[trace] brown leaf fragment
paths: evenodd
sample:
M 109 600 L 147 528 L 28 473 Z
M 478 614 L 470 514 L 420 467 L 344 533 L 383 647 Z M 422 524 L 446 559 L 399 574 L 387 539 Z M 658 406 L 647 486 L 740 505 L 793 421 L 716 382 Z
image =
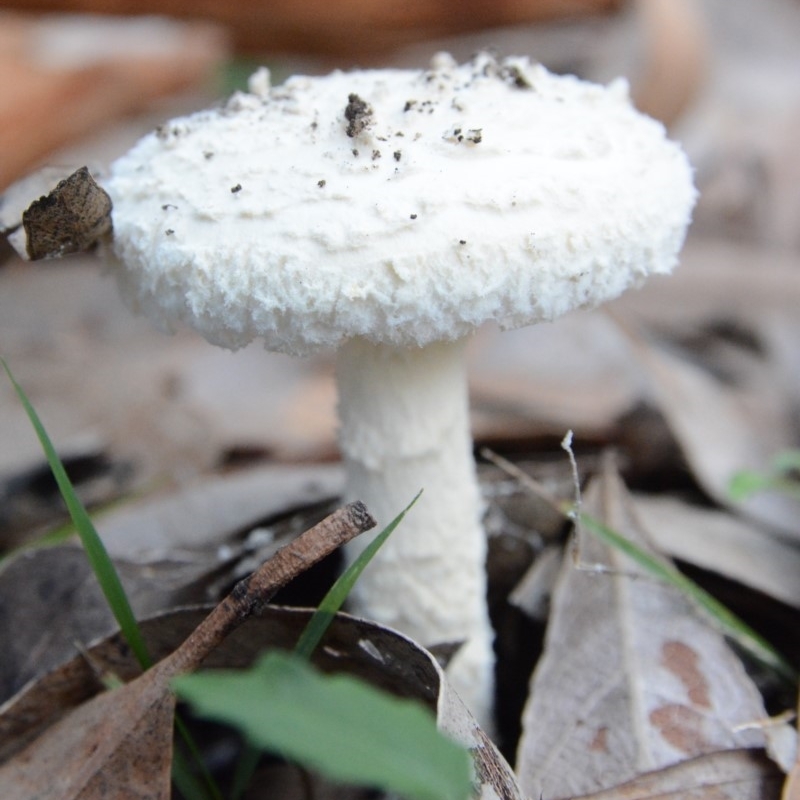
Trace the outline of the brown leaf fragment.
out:
M 488 736 L 479 726 L 456 693 L 452 689 L 442 673 L 438 700 L 437 719 L 440 730 L 468 749 L 472 758 L 476 779 L 476 783 L 473 794 L 474 800 L 523 800 L 525 795 L 510 767 Z
M 640 774 L 679 763 L 685 759 L 732 749 L 764 747 L 764 732 L 736 727 L 767 716 L 760 696 L 740 662 L 719 633 L 699 617 L 693 606 L 676 589 L 656 581 L 621 553 L 609 549 L 588 534 L 580 539 L 578 565 L 566 558 L 554 591 L 544 653 L 535 670 L 523 719 L 523 734 L 518 747 L 517 769 L 522 790 L 530 797 L 565 798 L 589 793 L 633 780 Z M 633 510 L 633 503 L 607 459 L 604 471 L 587 489 L 585 511 L 643 549 L 655 554 Z
M 737 386 L 727 385 L 696 365 L 648 342 L 631 326 L 616 317 L 619 327 L 627 336 L 635 354 L 650 379 L 657 401 L 699 485 L 722 506 L 736 509 L 786 537 L 798 539 L 797 519 L 800 514 L 800 502 L 781 493 L 760 492 L 741 501 L 733 501 L 729 488 L 732 477 L 739 471 L 750 470 L 766 473 L 775 455 L 795 439 L 789 404 L 764 380 L 759 385 Z
M 168 685 L 172 677 L 196 669 L 224 638 L 255 612 L 281 587 L 345 542 L 376 525 L 363 504 L 356 501 L 335 512 L 276 553 L 258 571 L 235 586 L 232 592 L 203 620 L 174 652 L 136 679 L 122 687 L 97 696 L 67 714 L 0 768 L 0 780 L 4 800 L 72 800 L 92 800 L 110 797 L 169 798 L 172 726 L 175 699 Z
M 637 512 L 659 549 L 673 557 L 717 573 L 746 586 L 754 588 L 795 608 L 800 608 L 800 552 L 795 544 L 782 538 L 767 535 L 759 526 L 728 511 L 691 505 L 680 499 L 668 496 L 636 495 L 635 500 Z
M 162 667 L 163 663 L 122 688 L 101 694 L 76 709 L 47 730 L 45 734 L 0 769 L 0 782 L 5 800 L 28 800 L 33 797 L 43 800 L 60 800 L 116 797 L 169 798 L 172 749 L 172 722 L 175 700 L 167 686 L 172 673 Z
M 442 670 L 430 653 L 391 629 L 341 613 L 336 615 L 326 635 L 324 646 L 314 653 L 314 665 L 326 672 L 345 672 L 401 697 L 413 698 L 436 713 L 440 729 L 472 751 L 478 781 L 474 797 L 489 800 L 521 800 L 522 796 L 509 766 L 449 686 Z M 8 760 L 22 748 L 12 746 L 21 739 L 28 743 L 35 737 L 30 730 L 41 731 L 47 719 L 57 719 L 96 689 L 86 657 L 77 657 L 28 688 L 0 709 L 0 760 Z M 291 649 L 310 619 L 313 611 L 269 605 L 233 632 L 206 660 L 207 668 L 246 668 L 267 648 Z M 155 657 L 166 657 L 204 619 L 205 609 L 180 609 L 142 622 L 143 633 Z M 138 671 L 119 633 L 90 647 L 88 654 L 93 662 L 111 670 L 119 677 L 127 678 Z M 284 797 L 280 784 L 269 783 L 253 787 L 253 796 Z
M 624 784 L 607 790 L 580 796 L 587 799 L 596 800 L 770 800 L 777 798 L 781 779 L 781 771 L 759 751 L 745 750 L 731 750 L 709 754 L 682 762 L 674 766 L 643 774 Z
M 108 235 L 112 228 L 111 212 L 112 204 L 110 197 L 94 180 L 85 165 L 60 182 L 53 190 L 32 203 L 22 215 L 22 222 L 26 235 L 26 251 L 31 260 L 59 257 L 68 254 L 89 250 L 101 239 Z
M 800 800 L 800 744 L 795 749 L 795 757 L 794 762 L 789 769 L 787 777 L 782 790 L 781 800 Z M 796 722 L 800 719 L 800 715 L 796 717 Z

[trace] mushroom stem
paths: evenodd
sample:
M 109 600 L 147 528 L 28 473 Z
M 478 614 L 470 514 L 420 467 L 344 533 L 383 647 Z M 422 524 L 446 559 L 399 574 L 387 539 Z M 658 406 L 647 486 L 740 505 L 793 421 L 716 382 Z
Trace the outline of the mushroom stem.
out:
M 379 529 L 404 508 L 421 487 L 424 491 L 420 500 L 362 575 L 351 599 L 355 612 L 401 631 L 424 645 L 464 641 L 447 671 L 453 685 L 481 723 L 490 717 L 493 682 L 492 634 L 486 604 L 486 538 L 481 524 L 482 504 L 472 453 L 464 356 L 465 341 L 435 343 L 422 348 L 403 348 L 374 344 L 359 338 L 350 340 L 339 351 L 337 366 L 340 424 L 340 445 L 347 472 L 347 497 L 363 499 L 377 520 Z M 368 542 L 355 543 L 348 551 L 351 560 Z

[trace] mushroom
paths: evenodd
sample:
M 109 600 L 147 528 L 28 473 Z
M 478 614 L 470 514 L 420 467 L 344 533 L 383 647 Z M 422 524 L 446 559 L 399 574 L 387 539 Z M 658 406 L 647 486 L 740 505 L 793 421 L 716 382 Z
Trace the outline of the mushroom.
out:
M 251 78 L 250 92 L 235 94 L 225 106 L 166 123 L 113 164 L 106 187 L 113 200 L 115 273 L 129 303 L 168 330 L 187 324 L 213 343 L 233 350 L 260 338 L 269 350 L 298 355 L 337 348 L 341 453 L 347 470 L 347 497 L 363 499 L 380 523 L 388 523 L 421 487 L 424 496 L 362 577 L 352 600 L 356 611 L 405 632 L 421 643 L 464 642 L 450 665 L 451 682 L 481 720 L 489 719 L 493 680 L 492 634 L 485 601 L 485 536 L 481 521 L 483 506 L 472 457 L 464 353 L 471 333 L 488 321 L 511 328 L 553 319 L 573 309 L 594 307 L 654 273 L 669 273 L 682 246 L 695 197 L 691 171 L 681 147 L 667 140 L 662 125 L 634 111 L 624 80 L 602 87 L 567 76 L 556 76 L 524 58 L 497 59 L 484 52 L 460 67 L 447 55 L 436 56 L 429 70 L 371 70 L 292 78 L 274 89 L 264 69 Z

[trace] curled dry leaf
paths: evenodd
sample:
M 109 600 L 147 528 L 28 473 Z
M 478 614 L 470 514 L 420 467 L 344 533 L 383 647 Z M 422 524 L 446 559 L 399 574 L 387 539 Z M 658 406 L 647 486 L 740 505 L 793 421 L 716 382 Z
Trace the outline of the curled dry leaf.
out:
M 131 782 L 124 791 L 151 798 L 167 798 L 170 794 L 172 723 L 175 701 L 168 682 L 177 675 L 195 670 L 233 630 L 254 613 L 281 587 L 342 544 L 376 524 L 362 503 L 352 503 L 336 512 L 280 550 L 253 575 L 242 581 L 190 634 L 183 643 L 151 669 L 119 689 L 103 693 L 65 714 L 0 768 L 0 780 L 6 800 L 25 800 L 32 797 L 57 800 L 119 796 L 125 781 Z
M 522 796 L 510 768 L 449 686 L 440 667 L 430 653 L 396 632 L 367 621 L 340 614 L 335 618 L 314 658 L 315 665 L 327 672 L 345 671 L 397 695 L 420 701 L 437 714 L 440 729 L 471 750 L 480 784 L 479 796 L 504 800 L 521 800 Z M 98 690 L 96 672 L 98 668 L 128 680 L 137 674 L 137 667 L 119 634 L 100 641 L 86 652 L 93 662 L 78 656 L 25 689 L 0 709 L 0 759 L 11 765 L 22 748 L 55 721 L 86 707 L 88 701 Z M 265 648 L 291 649 L 308 622 L 312 611 L 268 606 L 235 630 L 204 662 L 207 667 L 245 668 L 250 665 Z M 155 617 L 142 623 L 143 632 L 155 658 L 164 658 L 206 617 L 204 609 L 183 609 Z M 151 701 L 152 695 L 142 692 L 142 704 Z M 158 713 L 158 707 L 150 706 L 152 713 Z M 138 716 L 141 706 L 133 708 Z
M 108 195 L 95 181 L 85 165 L 62 180 L 47 194 L 34 201 L 22 214 L 22 224 L 25 234 L 25 254 L 32 260 L 56 257 L 89 250 L 112 232 L 111 212 L 113 203 Z
M 552 601 L 545 653 L 534 674 L 523 722 L 524 730 L 518 752 L 518 772 L 523 791 L 533 797 L 566 798 L 616 786 L 645 774 L 702 755 L 765 745 L 765 735 L 759 730 L 736 730 L 738 725 L 767 717 L 761 697 L 723 637 L 703 621 L 680 593 L 643 575 L 632 562 L 588 537 L 580 546 L 580 569 L 566 559 Z M 641 547 L 649 548 L 619 478 L 608 470 L 587 492 L 586 511 Z

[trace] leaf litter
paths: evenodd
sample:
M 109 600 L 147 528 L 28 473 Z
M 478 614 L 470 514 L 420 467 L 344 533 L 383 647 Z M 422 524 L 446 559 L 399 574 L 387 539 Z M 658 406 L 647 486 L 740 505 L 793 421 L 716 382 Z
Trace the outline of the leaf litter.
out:
M 605 790 L 693 758 L 729 751 L 767 747 L 774 739 L 782 749 L 787 745 L 772 728 L 749 728 L 747 724 L 768 717 L 760 693 L 720 634 L 704 621 L 681 593 L 646 576 L 634 563 L 591 538 L 581 537 L 578 565 L 566 558 L 554 592 L 545 651 L 534 672 L 518 751 L 517 768 L 522 788 L 528 795 L 564 798 Z M 607 468 L 588 490 L 584 506 L 628 539 L 650 548 L 631 509 L 630 499 L 616 474 Z M 762 797 L 758 794 L 728 793 L 728 788 L 718 787 L 722 797 Z M 692 786 L 692 775 L 685 775 L 684 791 Z
M 170 771 L 172 759 L 172 726 L 176 700 L 168 684 L 173 677 L 196 669 L 214 648 L 236 627 L 307 566 L 375 524 L 363 505 L 355 503 L 338 511 L 279 551 L 256 573 L 238 584 L 234 589 L 173 653 L 131 682 L 118 689 L 102 693 L 61 718 L 0 769 L 0 782 L 7 800 L 31 798 L 98 798 L 126 794 L 157 798 L 170 796 Z

